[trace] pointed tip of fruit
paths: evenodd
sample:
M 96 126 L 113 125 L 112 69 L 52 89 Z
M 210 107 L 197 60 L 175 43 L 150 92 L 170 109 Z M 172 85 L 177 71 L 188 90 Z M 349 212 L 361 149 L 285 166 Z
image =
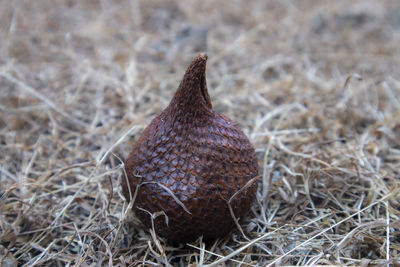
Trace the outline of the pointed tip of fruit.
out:
M 193 61 L 207 61 L 208 57 L 206 53 L 201 53 L 197 55 Z
M 199 54 L 191 61 L 191 62 L 186 72 L 187 73 L 191 73 L 198 72 L 198 74 L 205 72 L 206 67 L 206 63 L 208 58 L 207 54 L 203 53 Z
M 205 53 L 201 53 L 196 56 L 191 62 L 187 69 L 176 93 L 174 98 L 171 103 L 175 108 L 175 103 L 180 103 L 179 108 L 182 112 L 186 113 L 192 111 L 198 111 L 202 109 L 212 109 L 211 99 L 208 93 L 206 78 L 206 64 L 208 57 Z

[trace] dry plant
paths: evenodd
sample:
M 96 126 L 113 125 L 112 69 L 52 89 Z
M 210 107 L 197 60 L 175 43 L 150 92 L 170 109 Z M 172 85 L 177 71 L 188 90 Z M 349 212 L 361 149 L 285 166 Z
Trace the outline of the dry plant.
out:
M 0 3 L 0 265 L 5 266 L 254 266 L 297 265 L 400 265 L 400 49 L 400 3 L 394 0 L 336 1 L 140 1 L 15 0 Z M 229 116 L 243 128 L 256 148 L 261 169 L 257 199 L 247 219 L 241 218 L 239 228 L 228 236 L 206 245 L 201 239 L 191 244 L 173 246 L 156 236 L 154 229 L 144 229 L 131 212 L 131 206 L 122 197 L 120 183 L 124 176 L 123 160 L 143 129 L 169 102 L 189 61 L 199 52 L 208 52 L 208 83 L 215 110 Z

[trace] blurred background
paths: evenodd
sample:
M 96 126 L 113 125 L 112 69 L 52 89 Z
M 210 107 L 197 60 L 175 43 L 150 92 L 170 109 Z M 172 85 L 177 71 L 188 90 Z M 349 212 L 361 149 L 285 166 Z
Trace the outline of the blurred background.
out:
M 270 92 L 268 98 L 273 102 L 283 102 L 281 94 L 274 92 L 277 85 L 281 91 L 288 91 L 299 72 L 304 74 L 319 87 L 332 88 L 334 80 L 343 83 L 347 76 L 356 73 L 360 75 L 373 75 L 377 82 L 387 75 L 393 78 L 399 78 L 399 67 L 400 3 L 396 1 L 336 1 L 332 2 L 316 1 L 184 1 L 94 1 L 0 1 L 0 62 L 3 71 L 14 70 L 20 74 L 29 85 L 39 90 L 44 90 L 50 99 L 64 99 L 65 111 L 75 113 L 68 107 L 68 102 L 80 101 L 86 105 L 85 109 L 94 109 L 92 94 L 79 94 L 79 92 L 108 87 L 116 97 L 123 96 L 124 105 L 132 105 L 141 111 L 151 103 L 157 107 L 156 112 L 167 103 L 189 61 L 199 52 L 207 52 L 209 56 L 208 77 L 212 98 L 222 103 L 215 106 L 220 111 L 231 112 L 223 104 L 224 100 L 230 102 L 227 92 L 252 94 L 258 91 L 256 95 Z M 14 105 L 16 91 L 2 84 L 2 105 Z M 85 121 L 91 120 L 82 109 L 76 116 Z M 163 100 L 153 98 L 146 91 L 154 92 L 156 97 L 163 96 Z M 119 118 L 127 110 L 116 110 Z M 232 116 L 242 116 L 239 112 Z M 163 102 L 159 107 L 157 101 Z M 23 97 L 17 101 L 24 101 Z

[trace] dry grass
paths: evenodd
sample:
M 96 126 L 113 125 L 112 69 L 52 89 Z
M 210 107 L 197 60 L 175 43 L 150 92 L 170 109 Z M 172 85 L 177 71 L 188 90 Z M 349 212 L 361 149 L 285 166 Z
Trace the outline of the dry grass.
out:
M 35 266 L 91 265 L 140 266 L 170 265 L 245 266 L 330 264 L 339 265 L 400 265 L 400 47 L 400 5 L 398 1 L 144 1 L 135 0 L 127 1 L 27 1 L 0 1 L 0 262 L 5 266 Z M 238 231 L 209 245 L 198 241 L 186 246 L 172 247 L 140 225 L 131 213 L 121 194 L 119 182 L 123 174 L 122 160 L 149 121 L 167 105 L 189 61 L 200 51 L 208 52 L 208 82 L 214 107 L 240 124 L 256 147 L 261 167 L 258 196 L 249 218 L 241 224 L 247 239 Z

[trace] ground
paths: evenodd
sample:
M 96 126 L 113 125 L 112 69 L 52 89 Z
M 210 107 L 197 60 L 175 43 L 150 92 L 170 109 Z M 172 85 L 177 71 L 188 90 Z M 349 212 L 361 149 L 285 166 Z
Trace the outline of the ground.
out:
M 0 2 L 0 260 L 4 266 L 62 266 L 67 265 L 164 266 L 225 266 L 303 265 L 320 264 L 345 265 L 400 265 L 400 46 L 400 3 L 396 1 L 237 1 L 139 1 L 14 0 Z M 240 125 L 256 148 L 260 166 L 259 189 L 249 217 L 241 219 L 241 229 L 210 244 L 204 244 L 199 240 L 188 245 L 172 246 L 142 227 L 121 194 L 120 181 L 123 174 L 123 161 L 144 128 L 169 102 L 189 62 L 200 52 L 208 53 L 207 75 L 209 91 L 215 110 L 228 116 Z

